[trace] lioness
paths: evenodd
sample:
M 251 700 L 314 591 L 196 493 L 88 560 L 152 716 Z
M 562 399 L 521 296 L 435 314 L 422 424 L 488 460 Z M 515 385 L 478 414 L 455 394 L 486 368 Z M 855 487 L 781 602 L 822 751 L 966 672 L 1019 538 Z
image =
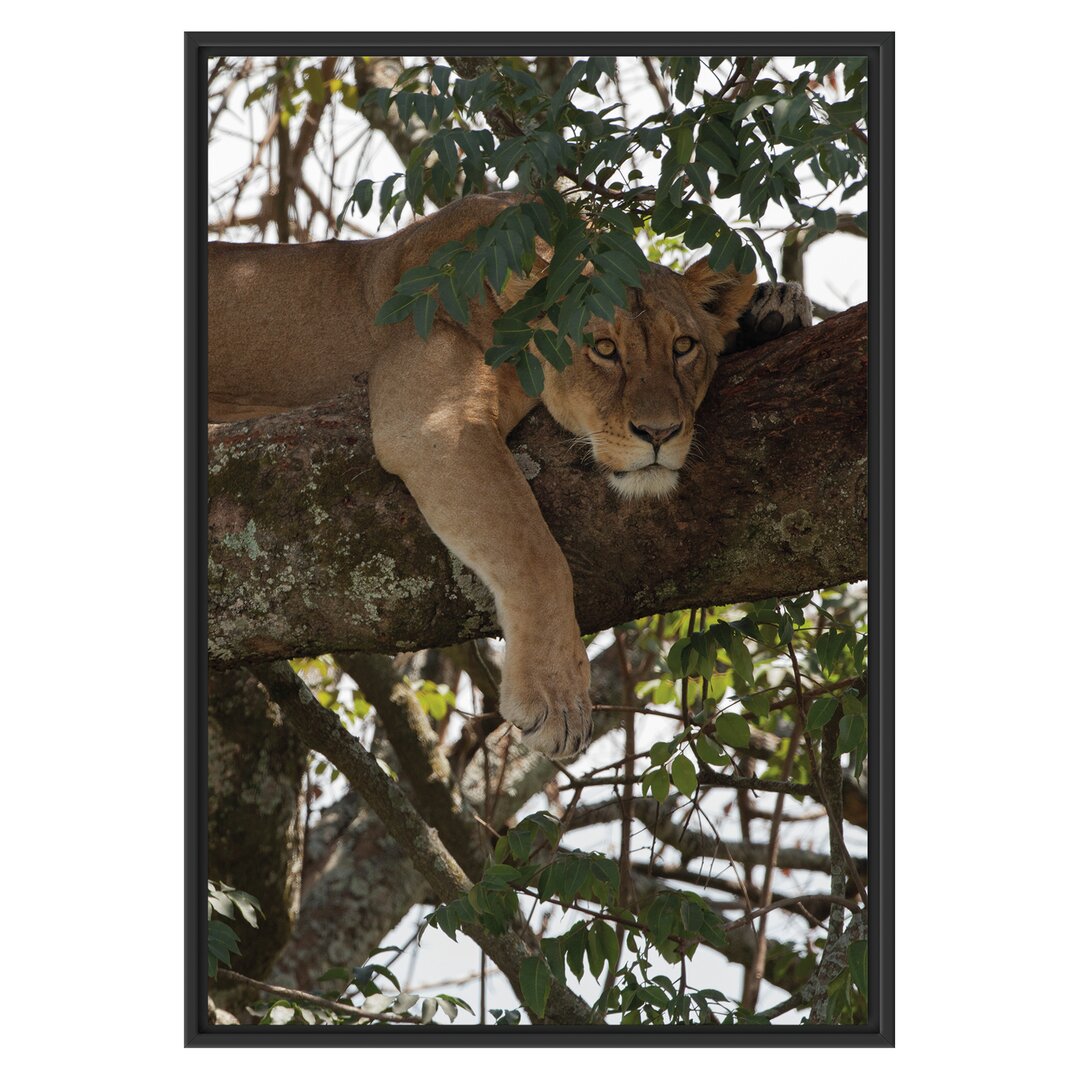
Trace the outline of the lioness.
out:
M 468 196 L 384 239 L 290 245 L 212 243 L 209 247 L 209 418 L 213 423 L 249 419 L 314 403 L 352 388 L 354 375 L 367 373 L 375 450 L 381 466 L 404 481 L 434 533 L 492 590 L 506 646 L 499 708 L 532 747 L 554 759 L 574 757 L 588 745 L 592 726 L 589 665 L 576 619 L 570 570 L 504 440 L 539 400 L 570 433 L 588 440 L 595 462 L 623 498 L 664 497 L 674 491 L 692 441 L 695 416 L 721 355 L 755 293 L 754 273 L 714 272 L 703 259 L 681 274 L 656 265 L 610 323 L 595 317 L 586 325 L 593 345 L 577 347 L 572 365 L 560 373 L 545 362 L 545 387 L 539 399 L 526 396 L 513 369 L 485 366 L 484 350 L 492 344 L 492 321 L 531 284 L 515 278 L 494 304 L 473 304 L 469 326 L 460 325 L 440 312 L 426 342 L 417 335 L 411 321 L 377 327 L 374 317 L 405 270 L 425 263 L 438 247 L 489 223 L 519 196 L 503 194 Z M 782 293 L 759 290 L 750 327 L 808 324 L 808 306 L 792 285 Z

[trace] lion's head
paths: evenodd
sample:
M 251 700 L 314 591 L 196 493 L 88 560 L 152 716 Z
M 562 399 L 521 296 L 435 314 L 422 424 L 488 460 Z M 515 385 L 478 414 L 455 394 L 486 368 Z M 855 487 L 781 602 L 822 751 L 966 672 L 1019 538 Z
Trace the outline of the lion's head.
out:
M 628 290 L 628 309 L 616 311 L 614 323 L 595 317 L 585 326 L 593 345 L 578 347 L 572 364 L 561 373 L 546 365 L 543 403 L 559 424 L 589 443 L 594 460 L 608 475 L 609 483 L 623 498 L 664 497 L 673 492 L 692 444 L 695 416 L 717 366 L 718 358 L 754 291 L 755 273 L 741 275 L 733 269 L 717 273 L 702 259 L 681 275 L 660 265 L 642 274 L 640 288 Z

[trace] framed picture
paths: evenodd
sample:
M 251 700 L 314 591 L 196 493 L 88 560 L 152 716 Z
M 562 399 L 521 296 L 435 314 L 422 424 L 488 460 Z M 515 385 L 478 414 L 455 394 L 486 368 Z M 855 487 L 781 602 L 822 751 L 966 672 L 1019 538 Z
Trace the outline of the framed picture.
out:
M 892 34 L 294 36 L 187 35 L 188 825 L 188 1044 L 659 1044 L 893 1045 L 892 731 Z

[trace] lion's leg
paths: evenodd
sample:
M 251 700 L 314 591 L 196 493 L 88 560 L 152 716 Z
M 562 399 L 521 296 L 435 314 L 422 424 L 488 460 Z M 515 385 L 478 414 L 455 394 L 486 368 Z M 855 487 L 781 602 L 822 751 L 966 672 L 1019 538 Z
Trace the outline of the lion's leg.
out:
M 550 757 L 572 757 L 587 746 L 591 730 L 588 661 L 574 612 L 572 578 L 564 555 L 551 534 L 526 481 L 508 449 L 498 423 L 494 373 L 481 364 L 454 362 L 445 353 L 451 336 L 435 334 L 419 360 L 403 359 L 403 367 L 380 366 L 370 381 L 373 433 L 379 462 L 405 482 L 429 525 L 451 552 L 479 576 L 492 593 L 507 646 L 499 701 L 503 717 L 521 729 L 527 742 Z
M 762 282 L 756 287 L 750 303 L 740 318 L 734 349 L 750 348 L 812 324 L 812 305 L 799 284 Z

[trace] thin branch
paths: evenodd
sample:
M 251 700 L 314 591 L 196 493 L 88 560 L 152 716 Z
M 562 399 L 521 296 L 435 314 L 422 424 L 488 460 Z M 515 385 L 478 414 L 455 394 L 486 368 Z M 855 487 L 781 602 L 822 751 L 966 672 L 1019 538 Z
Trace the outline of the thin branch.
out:
M 295 989 L 262 982 L 251 978 L 231 969 L 218 967 L 218 977 L 241 984 L 250 986 L 263 992 L 293 1001 L 297 1001 L 334 1011 L 340 1014 L 360 1019 L 407 1024 L 423 1024 L 422 1018 L 400 1014 L 371 1012 L 348 1004 Z
M 672 108 L 671 99 L 667 89 L 656 70 L 652 57 L 642 55 L 640 59 L 648 80 L 657 94 L 664 112 L 670 113 Z
M 634 803 L 634 816 L 659 838 L 661 843 L 669 845 L 681 853 L 687 861 L 702 858 L 764 865 L 770 856 L 767 844 L 754 843 L 748 844 L 738 840 L 723 840 L 711 837 L 696 829 L 687 829 L 671 820 L 671 811 L 676 806 L 673 798 L 663 805 L 650 798 L 635 798 Z M 781 869 L 805 870 L 826 873 L 830 873 L 831 861 L 829 854 L 805 849 L 780 847 L 776 853 L 776 866 Z M 575 829 L 618 820 L 621 812 L 620 800 L 616 799 L 578 809 L 571 827 Z M 855 860 L 862 874 L 866 874 L 866 859 Z
M 834 906 L 846 907 L 854 911 L 863 910 L 858 903 L 847 898 L 833 895 L 822 896 L 822 894 L 807 894 L 773 901 L 752 911 L 745 917 L 738 920 L 733 920 L 725 925 L 725 930 L 732 930 L 751 925 L 755 919 L 761 917 L 761 924 L 764 925 L 764 916 L 773 910 L 787 908 L 803 904 L 809 901 L 825 901 Z
M 769 853 L 761 893 L 764 909 L 758 929 L 758 942 L 753 966 L 748 970 L 743 996 L 743 1007 L 749 1010 L 755 1009 L 760 984 L 764 974 L 767 941 L 766 932 L 766 914 L 770 907 L 772 896 L 772 883 L 779 847 L 779 837 L 785 792 L 779 791 L 776 799 L 768 846 Z M 789 780 L 805 722 L 805 714 L 801 693 L 801 685 L 796 681 L 798 717 L 781 770 L 781 779 L 785 784 Z
M 702 765 L 699 774 L 698 787 L 703 789 L 720 788 L 787 794 L 798 797 L 818 798 L 818 790 L 810 785 L 789 781 L 779 781 L 759 778 L 755 776 L 739 777 L 716 773 Z M 590 778 L 575 779 L 559 787 L 560 791 L 596 786 L 616 786 L 627 781 L 626 777 L 609 779 L 594 777 Z M 636 775 L 629 778 L 634 784 L 640 784 L 643 775 Z

